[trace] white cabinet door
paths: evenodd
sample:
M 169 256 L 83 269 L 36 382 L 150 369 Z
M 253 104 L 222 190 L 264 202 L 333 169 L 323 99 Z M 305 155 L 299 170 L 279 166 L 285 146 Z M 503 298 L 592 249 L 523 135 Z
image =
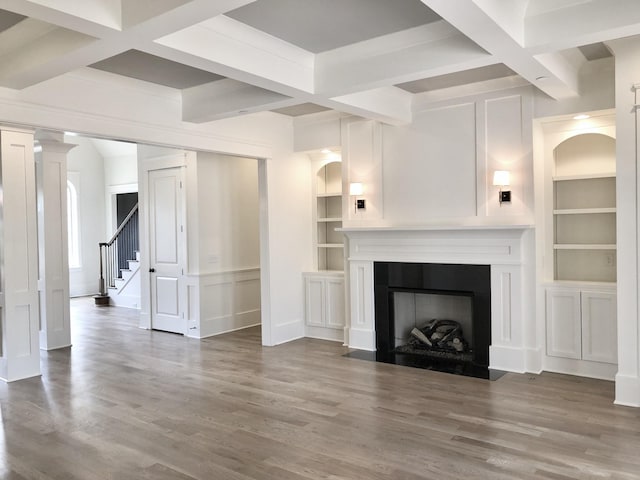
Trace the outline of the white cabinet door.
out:
M 581 322 L 581 309 L 580 292 L 576 290 L 552 288 L 546 290 L 546 331 L 547 355 L 567 358 L 582 359 Z
M 342 329 L 345 324 L 345 310 L 344 287 L 344 282 L 342 278 L 327 278 L 325 282 L 326 302 L 326 326 L 331 328 Z
M 581 298 L 582 320 L 582 359 L 587 360 L 617 364 L 617 334 L 616 297 L 615 293 L 596 291 L 582 291 Z
M 325 281 L 321 278 L 311 276 L 307 276 L 304 278 L 305 284 L 305 320 L 307 325 L 323 327 L 325 314 L 324 310 L 325 306 Z

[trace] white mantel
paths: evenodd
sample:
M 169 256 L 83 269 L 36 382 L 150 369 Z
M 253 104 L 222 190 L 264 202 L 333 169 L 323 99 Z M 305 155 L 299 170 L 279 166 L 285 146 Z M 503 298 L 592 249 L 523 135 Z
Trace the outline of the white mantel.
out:
M 535 282 L 533 258 L 533 228 L 530 224 L 506 225 L 447 225 L 392 227 L 348 227 L 341 230 L 347 236 L 350 292 L 350 322 L 347 328 L 347 344 L 353 348 L 375 351 L 374 287 L 373 262 L 445 263 L 491 265 L 491 327 L 490 368 L 518 372 L 541 372 L 541 347 L 538 338 L 534 311 L 535 299 Z

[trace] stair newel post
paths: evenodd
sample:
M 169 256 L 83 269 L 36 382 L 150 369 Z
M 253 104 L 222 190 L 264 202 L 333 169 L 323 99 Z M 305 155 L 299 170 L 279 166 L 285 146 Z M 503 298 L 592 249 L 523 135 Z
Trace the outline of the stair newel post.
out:
M 106 295 L 106 289 L 104 275 L 104 269 L 103 254 L 104 250 L 103 250 L 106 245 L 105 243 L 99 243 L 99 251 L 100 267 L 99 290 L 99 294 L 102 296 Z
M 119 258 L 124 258 L 133 256 L 134 251 L 129 254 L 130 244 L 137 244 L 137 238 L 134 238 L 131 226 L 134 225 L 137 233 L 137 220 L 138 204 L 136 204 L 108 242 L 103 242 L 99 243 L 100 253 L 100 294 L 96 297 L 96 305 L 109 305 L 108 289 L 115 287 L 115 279 L 119 277 L 120 265 Z M 125 269 L 129 266 L 123 263 Z M 132 225 L 128 224 L 131 220 Z

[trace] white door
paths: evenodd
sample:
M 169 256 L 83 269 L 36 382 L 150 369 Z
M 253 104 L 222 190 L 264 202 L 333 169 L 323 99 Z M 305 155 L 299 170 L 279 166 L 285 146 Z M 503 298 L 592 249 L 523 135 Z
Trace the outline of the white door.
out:
M 186 325 L 181 306 L 181 292 L 184 254 L 183 209 L 182 168 L 169 168 L 149 172 L 148 183 L 149 189 L 149 238 L 150 248 L 149 267 L 151 298 L 151 327 L 154 329 L 184 334 L 186 333 Z

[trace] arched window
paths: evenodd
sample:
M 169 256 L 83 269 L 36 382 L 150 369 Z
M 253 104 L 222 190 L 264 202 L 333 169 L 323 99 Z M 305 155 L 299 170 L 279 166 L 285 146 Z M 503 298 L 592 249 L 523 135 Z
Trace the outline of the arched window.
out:
M 67 182 L 67 208 L 68 230 L 68 252 L 69 268 L 77 268 L 81 267 L 80 237 L 79 222 L 79 215 L 78 196 L 77 189 L 73 182 L 69 179 Z

